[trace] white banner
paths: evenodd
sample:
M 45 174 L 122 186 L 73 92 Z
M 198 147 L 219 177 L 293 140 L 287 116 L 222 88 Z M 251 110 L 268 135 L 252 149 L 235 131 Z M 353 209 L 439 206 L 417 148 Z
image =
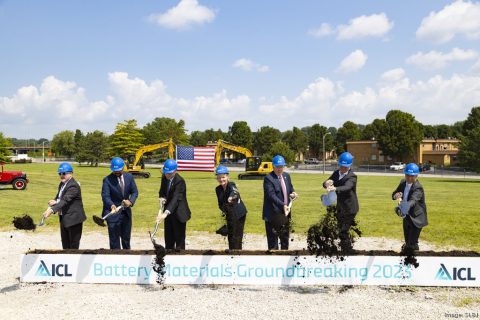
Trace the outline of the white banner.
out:
M 164 284 L 209 284 L 252 285 L 399 285 L 480 287 L 480 257 L 417 257 L 419 268 L 402 264 L 403 257 L 395 256 L 350 256 L 341 261 L 312 256 L 239 255 L 166 255 L 165 260 L 165 269 Z M 149 284 L 156 283 L 157 275 L 151 267 L 154 256 L 146 255 L 37 254 L 26 254 L 21 256 L 21 281 L 28 282 L 114 283 Z

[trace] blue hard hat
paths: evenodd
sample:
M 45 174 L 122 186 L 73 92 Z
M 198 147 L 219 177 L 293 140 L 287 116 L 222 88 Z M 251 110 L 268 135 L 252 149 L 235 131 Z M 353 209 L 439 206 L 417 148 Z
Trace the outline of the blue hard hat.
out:
M 72 172 L 73 174 L 73 169 L 71 165 L 69 163 L 65 162 L 64 162 L 60 164 L 58 168 L 58 173 L 63 173 Z
M 216 168 L 215 175 L 224 174 L 229 174 L 229 172 L 228 168 L 222 165 L 220 165 Z
M 169 159 L 165 161 L 162 171 L 165 174 L 169 174 L 175 172 L 177 169 L 177 163 L 176 161 L 172 159 Z
M 322 195 L 321 196 L 321 200 L 323 205 L 326 206 L 331 206 L 335 203 L 337 199 L 337 195 L 335 191 L 331 191 L 326 194 Z
M 353 163 L 353 157 L 351 153 L 347 152 L 343 152 L 340 156 L 338 161 L 338 165 L 344 167 L 350 167 Z
M 404 169 L 404 173 L 405 175 L 414 176 L 418 176 L 419 172 L 419 167 L 414 163 L 410 163 L 406 165 Z
M 280 155 L 277 155 L 273 157 L 272 162 L 274 167 L 285 166 L 286 166 L 286 163 L 284 158 Z
M 124 162 L 122 158 L 118 157 L 114 157 L 111 161 L 111 163 L 110 167 L 111 171 L 115 172 L 116 171 L 122 171 L 124 167 Z

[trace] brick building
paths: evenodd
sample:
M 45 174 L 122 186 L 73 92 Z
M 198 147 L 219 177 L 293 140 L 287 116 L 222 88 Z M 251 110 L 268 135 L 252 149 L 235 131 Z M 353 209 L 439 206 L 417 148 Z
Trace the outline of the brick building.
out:
M 460 140 L 454 139 L 424 139 L 422 141 L 417 149 L 416 154 L 404 159 L 397 159 L 406 163 L 410 162 L 421 163 L 426 163 L 444 166 L 455 165 L 457 161 L 458 147 Z M 363 164 L 380 165 L 392 163 L 394 161 L 390 157 L 383 155 L 376 140 L 364 140 L 360 141 L 347 141 L 347 149 L 354 157 L 357 164 Z

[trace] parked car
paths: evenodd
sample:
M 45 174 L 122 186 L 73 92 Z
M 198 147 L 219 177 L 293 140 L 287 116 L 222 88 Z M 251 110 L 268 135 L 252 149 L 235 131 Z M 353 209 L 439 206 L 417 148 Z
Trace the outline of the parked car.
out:
M 432 170 L 431 165 L 427 163 L 421 163 L 423 164 L 419 164 L 419 169 L 421 172 L 430 171 Z
M 314 158 L 311 158 L 304 160 L 304 163 L 307 164 L 320 164 L 320 161 L 318 159 Z
M 4 170 L 4 163 L 0 162 L 1 169 L 0 174 L 0 185 L 6 185 L 11 184 L 14 189 L 17 190 L 24 190 L 26 187 L 28 182 L 29 182 L 26 176 L 26 174 L 21 171 L 8 171 Z
M 395 162 L 390 166 L 390 170 L 394 170 L 396 171 L 403 170 L 405 166 L 406 165 L 402 162 Z

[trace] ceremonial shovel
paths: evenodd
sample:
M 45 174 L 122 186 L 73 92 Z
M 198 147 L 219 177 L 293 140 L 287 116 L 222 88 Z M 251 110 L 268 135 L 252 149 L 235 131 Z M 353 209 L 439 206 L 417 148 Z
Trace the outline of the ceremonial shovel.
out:
M 109 213 L 103 217 L 100 217 L 96 215 L 93 215 L 93 220 L 97 225 L 102 226 L 106 226 L 105 221 L 110 215 L 120 212 L 120 211 L 125 208 L 122 206 L 120 206 L 115 209 L 117 210 L 113 210 Z

